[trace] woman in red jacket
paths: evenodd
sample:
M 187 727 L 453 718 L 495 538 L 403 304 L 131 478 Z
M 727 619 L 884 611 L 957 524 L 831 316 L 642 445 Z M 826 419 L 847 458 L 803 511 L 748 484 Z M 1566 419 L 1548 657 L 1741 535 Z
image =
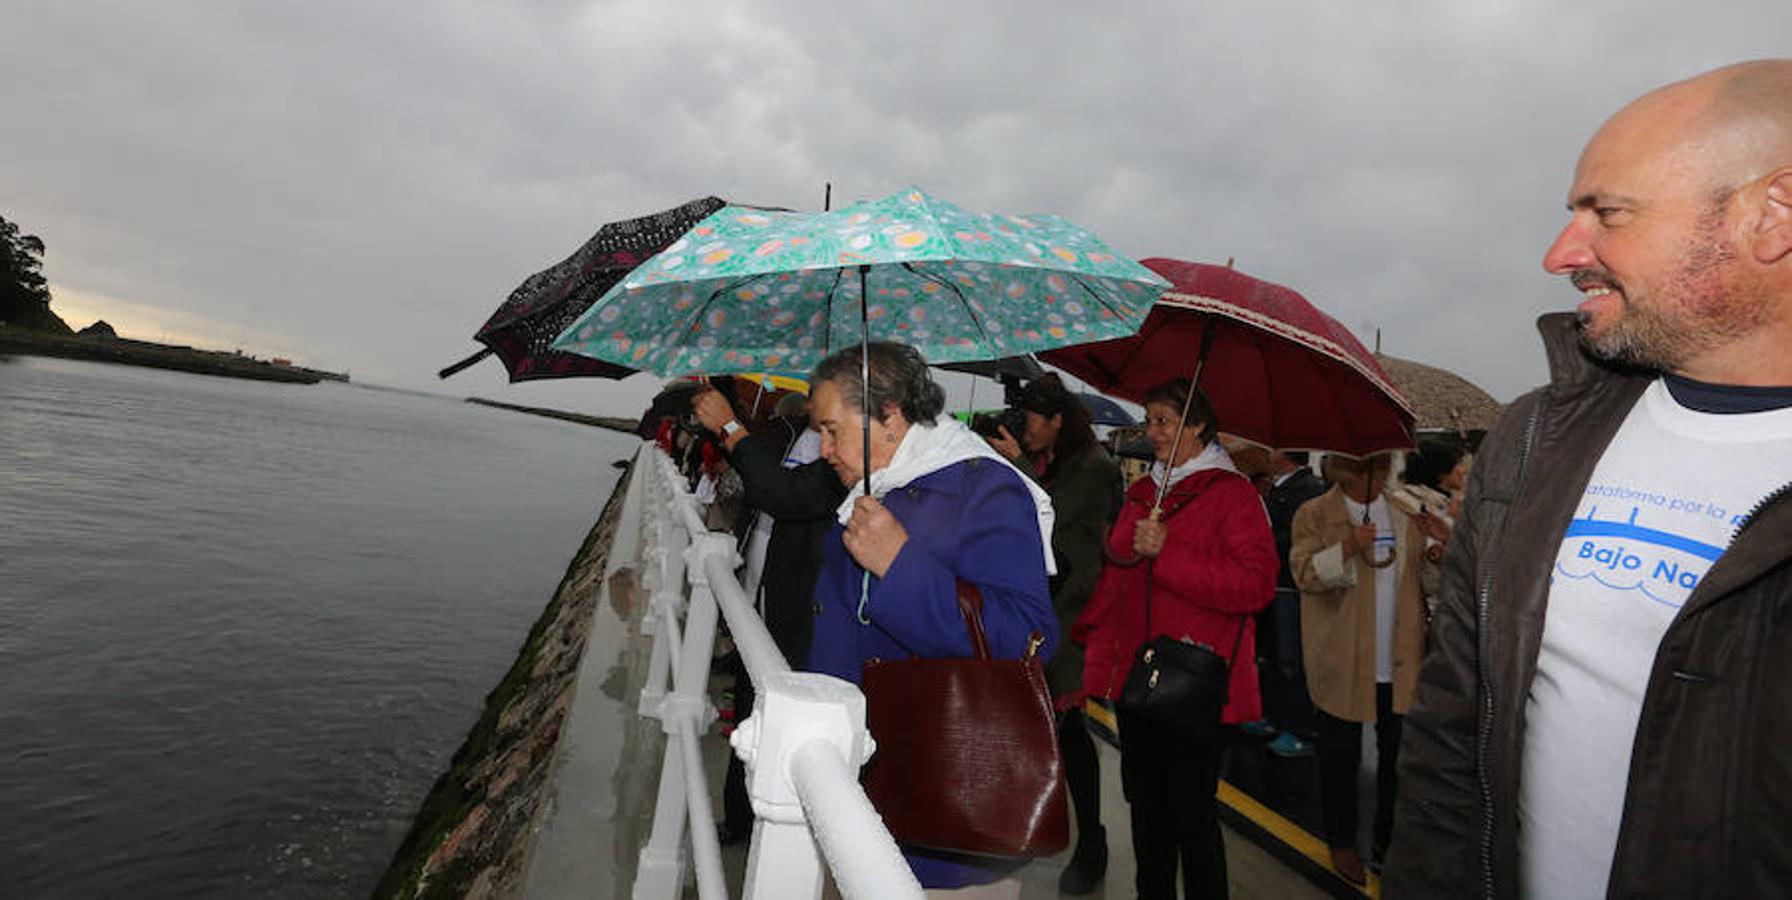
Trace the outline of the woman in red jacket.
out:
M 1131 486 L 1107 543 L 1107 560 L 1093 596 L 1072 633 L 1087 647 L 1083 686 L 1089 694 L 1112 699 L 1118 694 L 1136 651 L 1154 636 L 1163 635 L 1205 645 L 1231 660 L 1229 698 L 1221 719 L 1230 725 L 1259 718 L 1261 709 L 1255 660 L 1253 615 L 1272 601 L 1279 563 L 1268 518 L 1257 492 L 1214 440 L 1220 427 L 1208 399 L 1184 378 L 1157 387 L 1145 395 L 1146 435 L 1158 456 L 1150 475 Z M 1179 857 L 1187 897 L 1224 897 L 1227 892 L 1226 868 L 1214 801 L 1222 747 L 1191 742 L 1144 720 L 1119 714 L 1122 783 L 1130 808 L 1139 898 L 1174 898 Z M 1159 486 L 1167 478 L 1171 487 L 1154 513 Z

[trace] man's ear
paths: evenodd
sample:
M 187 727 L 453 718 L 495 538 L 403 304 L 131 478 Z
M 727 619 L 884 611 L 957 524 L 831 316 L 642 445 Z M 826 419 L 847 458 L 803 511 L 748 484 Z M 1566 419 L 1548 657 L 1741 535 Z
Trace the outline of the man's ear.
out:
M 1778 263 L 1792 255 L 1792 167 L 1784 167 L 1769 174 L 1764 180 L 1764 192 L 1757 209 L 1758 217 L 1750 235 L 1750 246 L 1753 257 L 1757 262 L 1769 265 Z

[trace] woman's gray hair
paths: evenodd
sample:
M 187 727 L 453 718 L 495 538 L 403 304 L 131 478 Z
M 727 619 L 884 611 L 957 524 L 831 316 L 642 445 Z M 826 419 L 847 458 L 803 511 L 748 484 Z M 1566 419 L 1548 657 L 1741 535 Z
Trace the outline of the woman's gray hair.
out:
M 870 342 L 868 346 L 870 404 L 875 420 L 884 422 L 891 407 L 897 409 L 911 423 L 930 427 L 945 408 L 945 391 L 932 379 L 927 363 L 918 350 L 910 346 L 892 342 Z M 861 373 L 860 346 L 854 345 L 829 356 L 817 365 L 810 379 L 812 387 L 825 381 L 833 383 L 841 392 L 845 401 L 856 407 L 864 389 Z

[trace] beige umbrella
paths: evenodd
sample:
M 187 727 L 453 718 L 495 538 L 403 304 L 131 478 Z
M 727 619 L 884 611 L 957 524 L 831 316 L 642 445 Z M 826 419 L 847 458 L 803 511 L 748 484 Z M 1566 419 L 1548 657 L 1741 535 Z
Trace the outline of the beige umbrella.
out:
M 1460 376 L 1441 368 L 1376 352 L 1375 359 L 1415 411 L 1415 429 L 1419 431 L 1448 431 L 1462 433 L 1490 430 L 1504 406 L 1488 393 Z

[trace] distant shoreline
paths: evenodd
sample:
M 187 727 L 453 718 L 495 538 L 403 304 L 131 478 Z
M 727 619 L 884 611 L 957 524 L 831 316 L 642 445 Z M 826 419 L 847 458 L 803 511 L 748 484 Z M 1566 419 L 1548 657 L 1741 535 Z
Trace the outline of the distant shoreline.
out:
M 468 397 L 465 402 L 489 407 L 545 417 L 632 434 L 636 433 L 639 424 L 638 420 L 625 418 L 587 415 L 548 408 L 519 405 L 500 402 L 477 397 Z
M 238 353 L 202 350 L 187 346 L 169 345 L 121 338 L 50 334 L 0 325 L 0 354 L 22 354 L 76 359 L 132 365 L 208 375 L 297 384 L 314 384 L 324 380 L 348 382 L 348 375 L 261 360 Z

